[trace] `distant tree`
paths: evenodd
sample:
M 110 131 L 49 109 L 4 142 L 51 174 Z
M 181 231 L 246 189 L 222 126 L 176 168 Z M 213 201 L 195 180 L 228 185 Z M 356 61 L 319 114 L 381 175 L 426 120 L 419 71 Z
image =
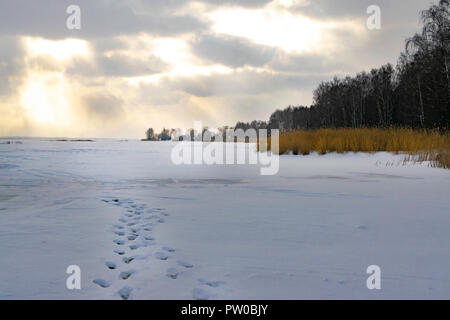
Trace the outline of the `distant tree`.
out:
M 227 137 L 227 131 L 230 130 L 229 126 L 225 126 L 218 128 L 218 130 L 220 133 L 222 137 L 222 140 L 225 141 L 226 141 Z
M 172 140 L 172 136 L 173 138 L 175 134 L 181 131 L 180 129 L 175 129 L 173 128 L 169 130 L 169 134 Z
M 194 141 L 196 137 L 196 133 L 195 129 L 191 128 L 186 131 L 186 135 L 190 141 Z
M 149 128 L 146 132 L 146 139 L 150 141 L 152 141 L 156 140 L 156 139 L 153 128 Z
M 167 141 L 171 140 L 171 135 L 168 129 L 163 128 L 163 129 L 159 135 L 159 140 L 162 141 Z

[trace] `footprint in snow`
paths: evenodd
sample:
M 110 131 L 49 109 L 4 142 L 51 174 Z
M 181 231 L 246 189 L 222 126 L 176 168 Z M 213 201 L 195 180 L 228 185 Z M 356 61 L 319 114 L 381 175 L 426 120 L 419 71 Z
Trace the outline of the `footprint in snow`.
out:
M 192 268 L 193 266 L 192 264 L 186 261 L 182 260 L 178 260 L 177 263 L 181 266 L 187 268 Z
M 166 275 L 170 278 L 172 279 L 176 279 L 178 277 L 179 273 L 177 269 L 173 268 L 169 268 L 167 271 Z
M 203 279 L 198 279 L 198 281 L 202 284 L 210 287 L 214 287 L 215 288 L 220 286 L 226 283 L 223 281 L 210 281 Z
M 134 289 L 130 288 L 132 287 L 126 286 L 124 287 L 118 291 L 119 296 L 124 300 L 128 300 L 130 298 L 132 290 Z
M 146 240 L 142 242 L 142 246 L 145 247 L 155 246 L 154 245 L 156 244 L 152 241 Z
M 120 239 L 114 239 L 116 240 L 112 241 L 118 245 L 124 245 L 125 243 L 125 241 Z
M 166 253 L 162 252 L 157 252 L 156 251 L 155 256 L 158 260 L 166 260 L 168 259 L 168 255 Z
M 121 260 L 125 263 L 128 264 L 132 262 L 135 258 L 133 257 L 125 257 Z
M 168 252 L 175 252 L 175 249 L 174 249 L 170 247 L 163 247 L 162 249 Z
M 124 255 L 125 253 L 125 251 L 121 250 L 114 250 L 114 254 L 115 253 L 119 255 Z
M 207 300 L 211 298 L 212 296 L 210 293 L 205 290 L 201 288 L 195 288 L 193 291 L 193 299 L 198 300 Z
M 125 234 L 125 232 L 121 231 L 114 231 L 115 234 L 119 236 L 124 236 Z
M 124 271 L 119 274 L 119 279 L 126 280 L 132 276 L 130 275 L 132 275 L 137 271 L 133 270 L 129 270 L 131 271 Z
M 103 279 L 97 279 L 93 280 L 94 281 L 92 282 L 96 284 L 103 288 L 108 288 L 110 285 L 111 284 L 107 281 Z
M 108 262 L 105 263 L 105 264 L 108 268 L 112 270 L 115 269 L 116 269 L 116 264 L 113 262 L 108 261 Z
M 133 235 L 131 235 L 126 238 L 131 241 L 132 241 L 136 240 L 137 236 Z

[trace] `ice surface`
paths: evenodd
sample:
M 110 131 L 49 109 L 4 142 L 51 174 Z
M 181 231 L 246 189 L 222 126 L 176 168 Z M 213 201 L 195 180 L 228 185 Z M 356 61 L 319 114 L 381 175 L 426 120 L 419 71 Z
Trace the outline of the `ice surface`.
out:
M 23 139 L 21 144 L 0 144 L 0 299 L 95 299 L 299 299 L 303 298 L 360 299 L 450 299 L 450 204 L 449 193 L 450 171 L 414 164 L 403 166 L 403 156 L 388 153 L 296 156 L 281 156 L 279 173 L 274 176 L 260 176 L 259 166 L 240 166 L 172 165 L 170 159 L 171 143 L 105 140 L 72 143 Z M 380 265 L 382 274 L 381 290 L 368 290 L 366 268 L 371 265 Z M 66 290 L 67 268 L 77 264 L 81 270 L 81 290 Z M 167 260 L 160 260 L 160 254 L 168 256 Z M 115 264 L 115 269 L 110 269 L 107 263 Z

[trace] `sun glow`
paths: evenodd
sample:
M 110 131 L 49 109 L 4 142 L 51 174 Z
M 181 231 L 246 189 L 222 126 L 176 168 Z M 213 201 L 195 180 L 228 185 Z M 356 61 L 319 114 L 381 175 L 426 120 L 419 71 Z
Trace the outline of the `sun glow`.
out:
M 87 42 L 83 40 L 75 39 L 68 39 L 55 41 L 38 38 L 25 37 L 26 48 L 28 49 L 30 55 L 45 55 L 50 56 L 55 59 L 61 61 L 67 60 L 75 56 L 83 56 L 85 57 L 89 55 L 89 48 Z
M 44 73 L 32 72 L 28 77 L 21 91 L 20 98 L 22 107 L 26 110 L 27 114 L 31 120 L 41 124 L 62 125 L 67 124 L 69 117 L 70 106 L 68 101 L 69 89 L 67 82 L 60 73 Z
M 167 71 L 154 74 L 135 77 L 131 77 L 126 79 L 131 85 L 138 85 L 141 83 L 158 83 L 162 78 L 185 77 L 192 77 L 200 75 L 210 75 L 214 73 L 227 74 L 231 73 L 232 69 L 226 66 L 219 64 L 204 63 L 192 54 L 189 44 L 185 39 L 181 39 L 165 37 L 166 38 L 159 38 L 147 39 L 149 50 L 154 56 L 159 58 L 171 66 Z M 130 55 L 134 53 L 126 53 Z
M 214 23 L 213 28 L 215 32 L 225 34 L 247 38 L 256 43 L 280 48 L 286 51 L 298 52 L 302 52 L 310 50 L 320 42 L 321 29 L 321 25 L 317 22 L 299 15 L 295 15 L 283 10 L 267 10 L 266 8 L 258 10 L 236 9 L 228 9 L 215 11 L 210 14 L 210 19 Z
M 36 64 L 29 64 L 29 70 L 19 92 L 19 102 L 25 111 L 28 119 L 33 122 L 40 124 L 55 126 L 64 126 L 70 124 L 70 105 L 71 89 L 69 83 L 64 74 L 64 69 L 67 63 L 74 57 L 89 57 L 91 53 L 87 41 L 76 39 L 68 39 L 56 41 L 32 37 L 27 37 L 23 39 L 27 53 L 25 61 L 27 64 L 31 59 L 42 56 L 46 60 L 52 59 L 58 63 L 56 70 L 48 71 Z

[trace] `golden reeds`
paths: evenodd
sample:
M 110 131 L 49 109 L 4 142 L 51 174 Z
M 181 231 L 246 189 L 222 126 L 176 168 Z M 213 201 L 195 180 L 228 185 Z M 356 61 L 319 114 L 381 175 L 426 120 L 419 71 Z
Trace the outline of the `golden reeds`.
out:
M 415 157 L 419 161 L 429 161 L 433 166 L 445 168 L 450 168 L 450 136 L 448 132 L 442 133 L 436 130 L 416 130 L 408 128 L 390 128 L 388 129 L 366 128 L 360 129 L 333 129 L 301 130 L 281 133 L 279 143 L 279 154 L 285 154 L 289 153 L 306 155 L 312 152 L 317 152 L 320 154 L 324 154 L 332 152 L 342 153 L 347 152 L 378 152 L 407 153 L 411 158 Z M 267 146 L 270 150 L 270 138 Z

